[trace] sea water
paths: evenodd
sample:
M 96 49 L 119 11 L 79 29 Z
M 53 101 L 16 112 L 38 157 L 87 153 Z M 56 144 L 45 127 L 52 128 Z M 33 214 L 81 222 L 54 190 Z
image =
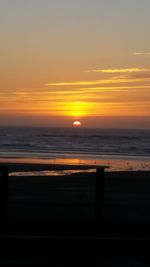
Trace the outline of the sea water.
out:
M 70 163 L 106 164 L 110 166 L 110 170 L 121 170 L 119 169 L 128 170 L 134 169 L 143 170 L 150 170 L 150 130 L 139 130 L 117 129 L 98 129 L 76 128 L 54 128 L 46 127 L 48 128 L 32 127 L 0 127 L 0 156 L 1 160 L 7 159 L 12 160 L 23 160 L 27 159 L 30 161 L 52 161 L 57 163 L 61 162 Z

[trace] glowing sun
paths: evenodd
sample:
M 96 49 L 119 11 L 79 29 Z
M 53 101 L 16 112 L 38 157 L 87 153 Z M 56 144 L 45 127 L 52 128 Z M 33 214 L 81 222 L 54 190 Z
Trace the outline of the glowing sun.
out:
M 74 121 L 73 124 L 74 127 L 80 127 L 81 126 L 81 122 L 79 121 Z

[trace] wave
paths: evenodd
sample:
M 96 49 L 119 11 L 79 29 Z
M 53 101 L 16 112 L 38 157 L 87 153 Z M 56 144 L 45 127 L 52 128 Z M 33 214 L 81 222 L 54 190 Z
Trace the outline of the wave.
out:
M 78 154 L 80 153 L 84 154 L 101 155 L 112 155 L 145 156 L 150 156 L 150 150 L 149 146 L 150 140 L 150 131 L 124 130 L 119 130 L 83 129 L 67 129 L 37 128 L 13 128 L 3 127 L 3 129 L 0 128 L 0 153 L 18 152 L 41 153 L 51 154 L 56 153 L 68 153 L 70 156 L 70 153 Z

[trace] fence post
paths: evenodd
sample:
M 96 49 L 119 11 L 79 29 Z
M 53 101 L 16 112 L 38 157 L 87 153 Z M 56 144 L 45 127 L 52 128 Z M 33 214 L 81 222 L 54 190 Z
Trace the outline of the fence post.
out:
M 103 223 L 104 219 L 104 168 L 97 168 L 96 173 L 96 221 L 100 223 Z
M 8 167 L 6 166 L 1 166 L 0 168 L 1 172 L 0 179 L 0 223 L 4 223 L 7 219 L 8 202 Z

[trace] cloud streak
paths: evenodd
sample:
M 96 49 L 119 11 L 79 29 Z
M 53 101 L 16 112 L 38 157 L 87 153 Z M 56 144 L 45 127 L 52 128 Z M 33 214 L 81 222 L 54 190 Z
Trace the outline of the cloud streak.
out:
M 79 81 L 65 82 L 47 83 L 44 85 L 49 86 L 67 86 L 86 86 L 102 84 L 118 84 L 136 82 L 143 82 L 150 81 L 150 77 L 149 75 L 145 77 L 145 75 L 143 76 L 137 77 L 125 75 L 121 76 L 113 77 L 109 79 L 96 80 L 90 81 Z
M 133 52 L 132 55 L 135 56 L 150 56 L 150 52 Z
M 148 68 L 124 68 L 120 69 L 100 69 L 88 70 L 84 72 L 93 73 L 111 73 L 109 74 L 114 73 L 133 73 L 146 72 L 150 72 L 150 69 Z

